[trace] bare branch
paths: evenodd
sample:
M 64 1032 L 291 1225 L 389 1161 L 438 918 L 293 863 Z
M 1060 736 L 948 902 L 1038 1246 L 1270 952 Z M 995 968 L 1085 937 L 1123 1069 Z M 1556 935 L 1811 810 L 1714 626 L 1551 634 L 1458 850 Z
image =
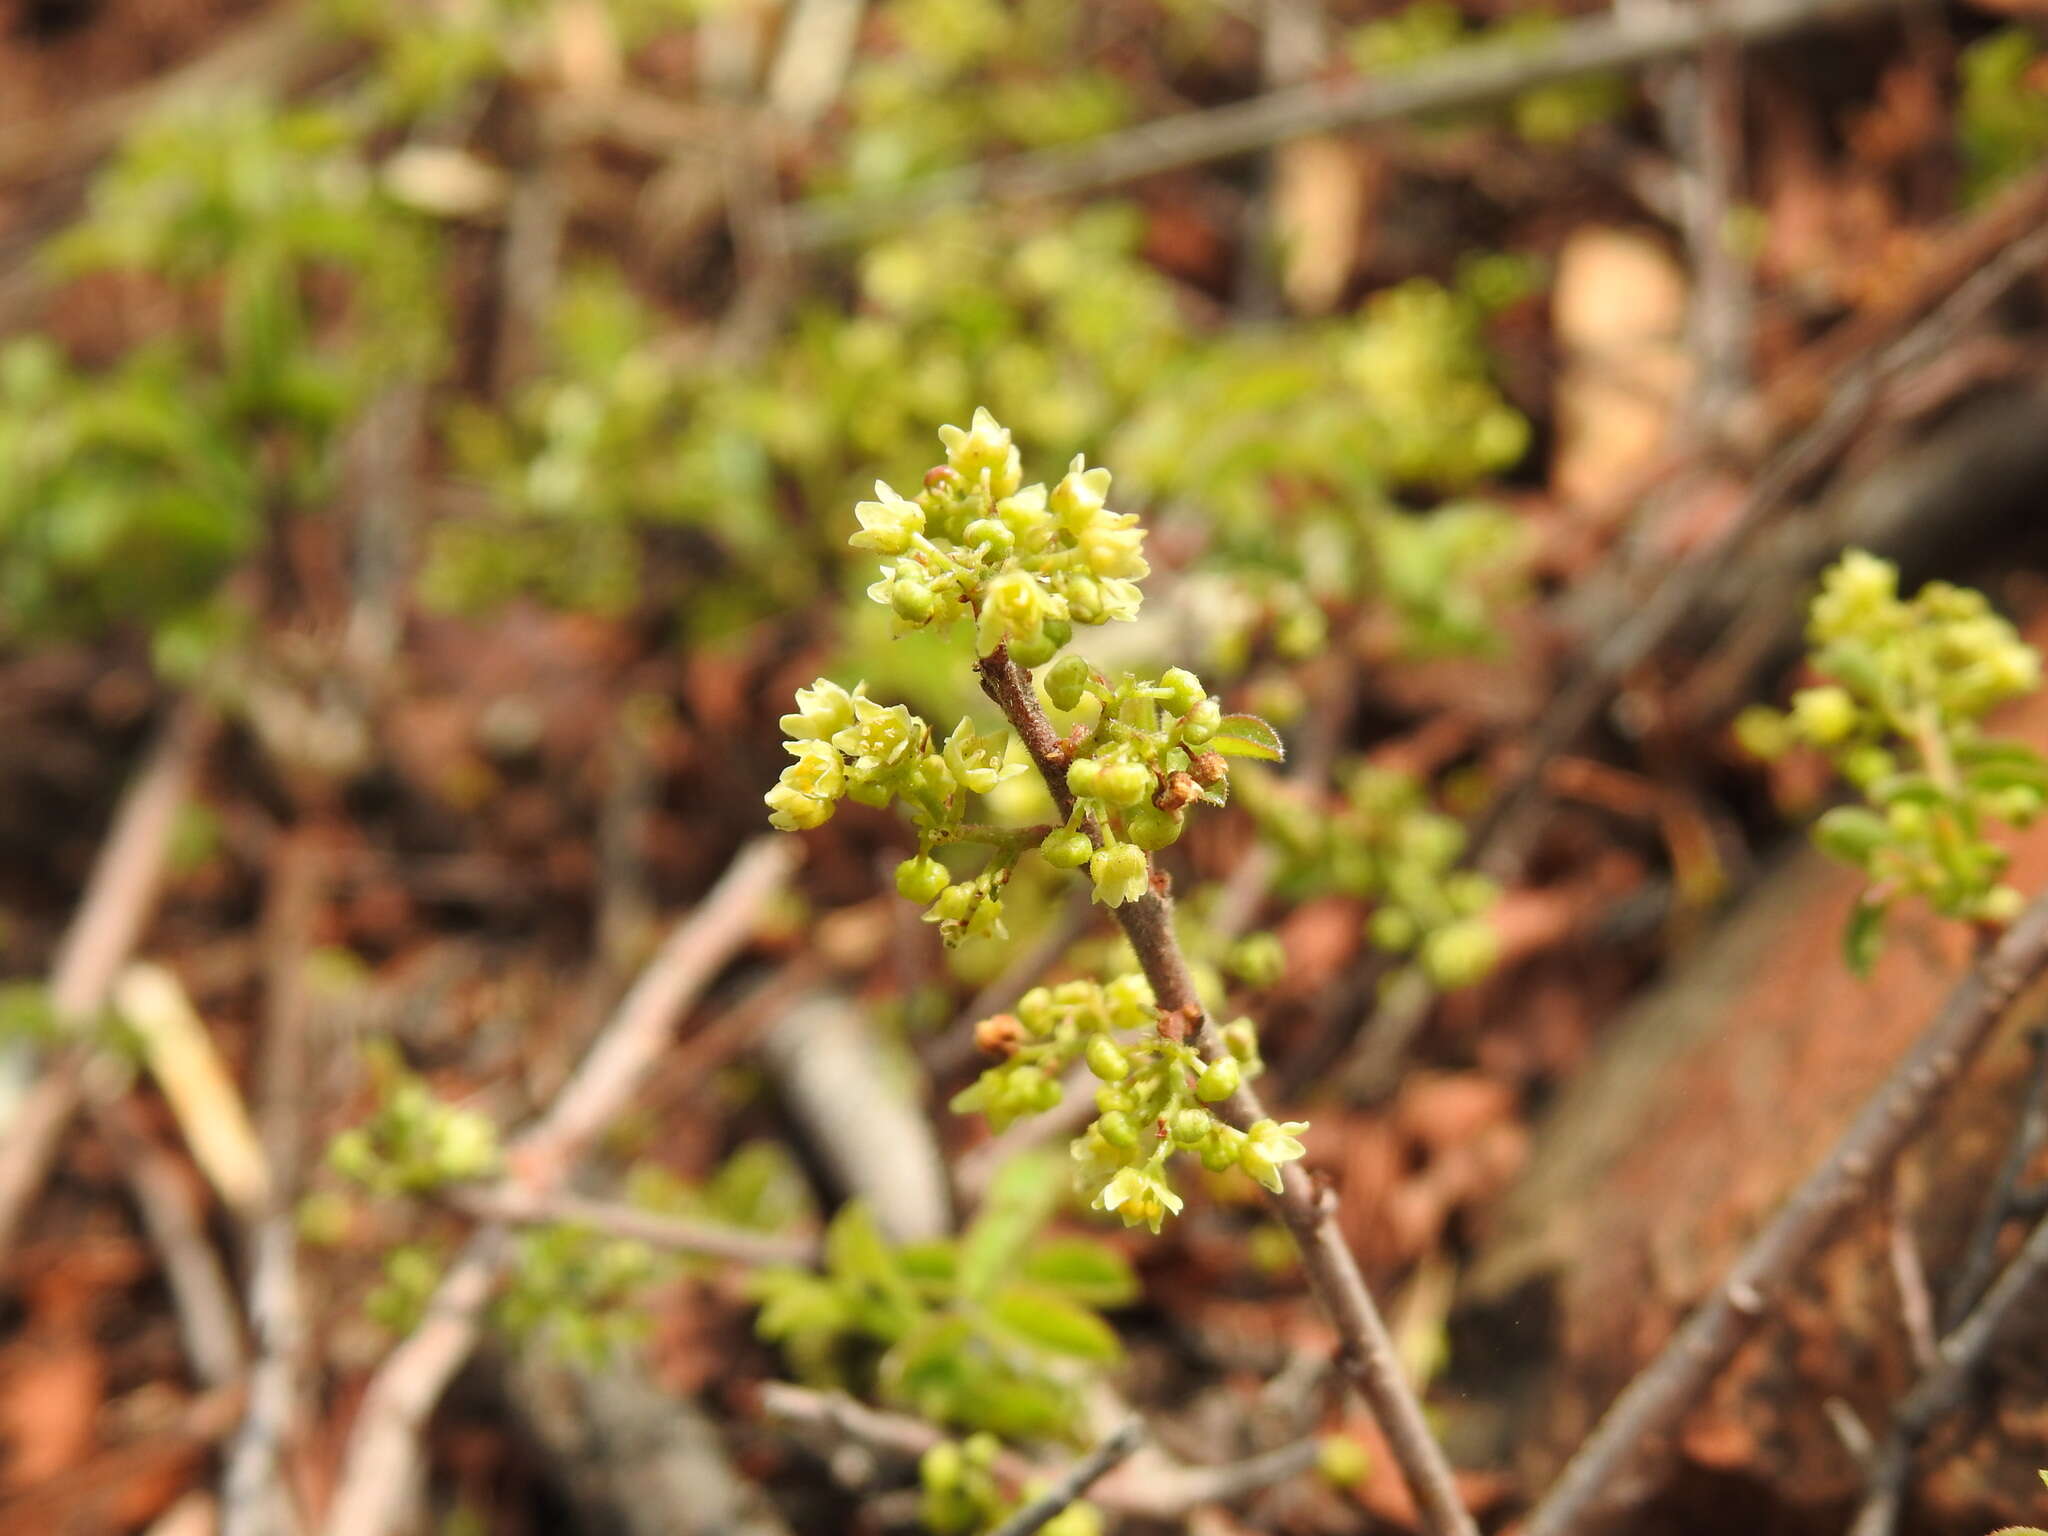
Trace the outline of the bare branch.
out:
M 1134 1415 L 1064 1472 L 1044 1493 L 1026 1502 L 993 1531 L 990 1536 L 1033 1536 L 1083 1495 L 1102 1476 L 1133 1453 L 1144 1439 L 1144 1422 Z
M 513 1225 L 565 1223 L 663 1250 L 746 1265 L 814 1265 L 822 1249 L 816 1237 L 760 1231 L 702 1219 L 664 1215 L 619 1202 L 591 1199 L 564 1192 L 533 1194 L 509 1183 L 447 1192 L 447 1203 L 478 1220 Z
M 1690 52 L 1712 39 L 1755 42 L 1832 21 L 1848 20 L 1893 9 L 1898 0 L 1725 0 L 1713 6 L 1659 6 L 1640 17 L 1604 16 L 1560 27 L 1539 46 L 1476 46 L 1390 77 L 1311 82 L 1215 109 L 1169 117 L 1083 143 L 940 172 L 881 195 L 837 198 L 810 203 L 789 213 L 788 241 L 793 248 L 815 248 L 853 240 L 947 206 L 984 202 L 1011 202 L 1091 191 L 1192 164 L 1256 151 L 1290 139 L 1497 101 L 1540 86 Z
M 1828 1154 L 1748 1248 L 1716 1291 L 1689 1317 L 1654 1361 L 1625 1389 L 1528 1519 L 1525 1536 L 1560 1536 L 1592 1530 L 1623 1512 L 1641 1488 L 1633 1473 L 1652 1443 L 1668 1439 L 1680 1417 L 1719 1372 L 1845 1215 L 1864 1201 L 1982 1048 L 2016 996 L 2048 967 L 2048 895 L 2036 899 L 1965 979 Z

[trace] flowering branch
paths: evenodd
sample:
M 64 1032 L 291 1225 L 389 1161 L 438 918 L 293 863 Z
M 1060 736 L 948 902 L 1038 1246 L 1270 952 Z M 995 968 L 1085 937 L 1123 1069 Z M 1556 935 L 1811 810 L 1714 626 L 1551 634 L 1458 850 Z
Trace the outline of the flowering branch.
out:
M 1429 1530 L 1451 1536 L 1476 1536 L 1476 1527 L 1459 1499 L 1450 1465 L 1432 1435 L 1381 1316 L 1335 1220 L 1334 1201 L 1323 1199 L 1297 1164 L 1282 1161 L 1274 1171 L 1280 1186 L 1271 1201 L 1297 1243 L 1310 1286 L 1339 1336 L 1341 1365 L 1376 1417 Z M 1194 979 L 1176 935 L 1163 877 L 1154 874 L 1142 896 L 1118 905 L 1113 912 L 1132 946 L 1164 1017 L 1183 1019 L 1201 1053 L 1214 1064 L 1232 1060 L 1232 1051 L 1197 996 Z M 1001 647 L 978 663 L 983 689 L 1005 715 L 1032 758 L 1063 814 L 1074 807 L 1060 740 L 1037 701 L 1028 676 Z M 1247 1134 L 1271 1121 L 1254 1088 L 1242 1082 L 1214 1107 L 1233 1128 Z

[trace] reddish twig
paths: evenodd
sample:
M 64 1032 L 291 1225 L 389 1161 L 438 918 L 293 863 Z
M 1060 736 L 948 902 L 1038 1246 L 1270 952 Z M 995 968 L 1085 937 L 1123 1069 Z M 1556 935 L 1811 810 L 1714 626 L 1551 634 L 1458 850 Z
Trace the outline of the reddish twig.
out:
M 1390 1336 L 1334 1218 L 1333 1203 L 1324 1201 L 1297 1163 L 1283 1168 L 1283 1189 L 1272 1202 L 1296 1241 L 1309 1283 L 1339 1336 L 1343 1369 L 1374 1412 L 1429 1531 L 1457 1536 L 1476 1536 L 1477 1529 L 1458 1497 L 1451 1468 L 1428 1428 L 1420 1402 L 1408 1384 Z M 1214 1059 L 1226 1054 L 1218 1029 L 1203 1008 L 1175 932 L 1168 898 L 1156 888 L 1113 909 L 1163 1010 L 1182 1014 L 1194 1023 L 1196 1041 Z M 1038 703 L 1028 675 L 1001 647 L 978 664 L 983 687 L 1019 735 L 1063 815 L 1071 812 L 1073 801 L 1057 736 Z M 1241 1131 L 1268 1116 L 1255 1091 L 1247 1084 L 1217 1108 Z
M 1635 1472 L 1652 1443 L 1663 1441 L 1844 1217 L 1865 1200 L 1981 1049 L 2016 996 L 2048 967 L 2048 896 L 2037 898 L 1972 970 L 1832 1149 L 1741 1257 L 1720 1286 L 1685 1322 L 1654 1361 L 1625 1389 L 1534 1511 L 1524 1528 L 1526 1536 L 1559 1536 L 1591 1530 L 1625 1510 L 1644 1490 Z

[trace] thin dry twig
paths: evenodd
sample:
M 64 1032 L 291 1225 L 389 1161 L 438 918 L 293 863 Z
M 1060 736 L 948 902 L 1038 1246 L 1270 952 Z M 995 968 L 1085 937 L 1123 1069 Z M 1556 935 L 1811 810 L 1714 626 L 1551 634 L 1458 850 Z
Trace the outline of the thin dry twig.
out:
M 1997 1271 L 1997 1242 L 2008 1220 L 2020 1213 L 2017 1197 L 2026 1169 L 2048 1137 L 2048 1032 L 2036 1030 L 2029 1039 L 2035 1056 L 2020 1120 L 1996 1179 L 1965 1248 L 1964 1257 L 1945 1298 L 1942 1319 L 1945 1327 L 1955 1328 L 1978 1302 Z
M 155 905 L 175 824 L 215 722 L 211 708 L 189 695 L 176 706 L 127 791 L 94 866 L 76 916 L 57 955 L 50 980 L 50 1004 L 60 1027 L 75 1031 L 89 1027 L 107 1003 L 116 977 L 128 960 Z M 55 1060 L 10 1116 L 0 1107 L 6 1135 L 0 1142 L 0 1255 L 8 1250 L 26 1209 L 41 1184 L 83 1093 L 85 1059 L 80 1047 Z M 0 1075 L 28 1070 L 28 1057 L 0 1064 Z M 0 1103 L 12 1096 L 0 1083 Z
M 536 1194 L 509 1183 L 448 1191 L 445 1202 L 479 1221 L 513 1225 L 566 1224 L 645 1244 L 656 1249 L 746 1265 L 815 1265 L 822 1247 L 815 1236 L 766 1232 L 698 1218 L 666 1215 L 619 1202 L 592 1199 L 565 1192 Z
M 1311 1287 L 1339 1336 L 1342 1368 L 1374 1412 L 1429 1532 L 1476 1536 L 1477 1528 L 1459 1498 L 1450 1466 L 1428 1427 L 1420 1402 L 1406 1380 L 1396 1349 L 1334 1218 L 1334 1202 L 1324 1201 L 1297 1163 L 1283 1168 L 1283 1188 L 1273 1202 L 1295 1240 Z M 1177 939 L 1168 899 L 1157 888 L 1114 909 L 1162 1010 L 1186 1017 L 1203 1052 L 1213 1059 L 1226 1054 L 1221 1035 L 1203 1007 Z M 1071 813 L 1073 802 L 1058 738 L 1038 703 L 1028 675 L 1000 647 L 978 664 L 984 690 L 1001 710 L 1025 745 L 1062 814 Z M 1217 1108 L 1241 1131 L 1268 1116 L 1255 1091 L 1246 1084 Z
M 1029 1500 L 994 1529 L 990 1536 L 1033 1536 L 1069 1506 L 1084 1496 L 1095 1482 L 1136 1450 L 1145 1437 L 1144 1421 L 1134 1415 L 1059 1476 L 1045 1492 Z
M 1594 1530 L 1624 1511 L 1647 1490 L 1637 1470 L 1652 1444 L 1668 1439 L 1680 1417 L 1719 1372 L 1845 1215 L 1864 1201 L 1982 1048 L 2017 995 L 2048 968 L 2048 895 L 2035 899 L 1955 990 L 1926 1029 L 1838 1140 L 1822 1165 L 1801 1184 L 1708 1299 L 1697 1308 L 1657 1356 L 1619 1396 L 1528 1519 L 1525 1536 L 1557 1536 Z
M 2048 1267 L 2048 1220 L 2036 1225 L 2023 1247 L 1974 1309 L 1942 1340 L 1937 1356 L 1912 1388 L 1895 1414 L 1892 1432 L 1872 1462 L 1871 1487 L 1851 1528 L 1851 1536 L 1890 1536 L 1897 1527 L 1913 1452 L 1941 1417 L 1957 1409 L 1970 1390 L 2001 1330 L 2023 1302 L 2035 1296 Z
M 508 1162 L 529 1189 L 544 1195 L 559 1187 L 579 1154 L 612 1120 L 667 1049 L 675 1023 L 749 936 L 765 904 L 785 884 L 795 857 L 787 839 L 769 837 L 746 847 L 691 915 L 678 923 L 550 1108 L 508 1151 Z M 420 1470 L 420 1432 L 445 1387 L 477 1345 L 485 1309 L 510 1250 L 509 1228 L 491 1221 L 473 1235 L 435 1290 L 422 1325 L 395 1348 L 372 1378 L 352 1431 L 339 1484 L 324 1527 L 327 1536 L 385 1536 L 400 1527 L 417 1494 Z
M 1086 192 L 1200 162 L 1257 151 L 1290 139 L 1493 102 L 1543 85 L 1683 54 L 1714 38 L 1753 43 L 1802 29 L 1893 9 L 1898 0 L 1726 0 L 1714 6 L 1662 6 L 1637 19 L 1611 14 L 1557 28 L 1540 47 L 1473 47 L 1390 77 L 1311 82 L 1218 108 L 1168 117 L 1088 142 L 940 172 L 880 195 L 814 201 L 787 214 L 791 248 L 817 248 L 860 238 L 940 208 L 978 202 L 1011 202 Z
M 274 859 L 272 884 L 263 918 L 266 1009 L 261 1083 L 260 1126 L 269 1177 L 267 1205 L 256 1221 L 246 1305 L 259 1356 L 250 1374 L 244 1417 L 227 1452 L 222 1489 L 222 1536 L 294 1536 L 302 1522 L 283 1476 L 283 1459 L 297 1426 L 300 1403 L 299 1369 L 305 1344 L 305 1316 L 298 1275 L 296 1217 L 306 1122 L 311 1000 L 304 969 L 327 862 L 317 842 L 303 836 L 288 840 Z
M 1205 1504 L 1228 1503 L 1300 1475 L 1315 1465 L 1320 1445 L 1312 1436 L 1234 1462 L 1212 1465 L 1186 1464 L 1153 1454 L 1157 1446 L 1109 1471 L 1089 1496 L 1105 1510 L 1150 1520 L 1174 1521 Z M 944 1431 L 924 1420 L 869 1407 L 841 1393 L 820 1391 L 771 1380 L 762 1384 L 761 1408 L 766 1418 L 798 1430 L 827 1434 L 896 1461 L 912 1462 L 946 1438 Z M 995 1470 L 1008 1482 L 1022 1484 L 1039 1475 L 1040 1469 L 1013 1451 L 1000 1452 Z

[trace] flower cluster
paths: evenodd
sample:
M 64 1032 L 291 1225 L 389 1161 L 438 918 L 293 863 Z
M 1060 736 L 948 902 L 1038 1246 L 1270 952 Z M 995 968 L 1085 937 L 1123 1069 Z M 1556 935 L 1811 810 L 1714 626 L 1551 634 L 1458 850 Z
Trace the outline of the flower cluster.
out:
M 1851 924 L 1851 962 L 1865 970 L 1874 956 L 1880 919 L 1893 899 L 1917 894 L 1944 915 L 1998 925 L 2018 914 L 2021 895 L 2000 879 L 2010 856 L 1986 835 L 1993 821 L 2024 827 L 2048 805 L 2048 762 L 2030 747 L 1985 736 L 1980 723 L 1992 709 L 2039 686 L 2040 658 L 1979 592 L 1936 581 L 1908 600 L 1899 596 L 1897 569 L 1866 552 L 1851 551 L 1826 573 L 1808 619 L 1812 666 L 1826 681 L 1797 691 L 1787 712 L 1753 708 L 1737 721 L 1738 738 L 1754 753 L 1771 758 L 1799 744 L 1822 751 L 1868 802 L 1829 810 L 1815 832 L 1823 849 L 1863 870 L 1872 882 Z
M 1002 1448 L 995 1436 L 982 1431 L 959 1442 L 943 1440 L 926 1451 L 918 1463 L 922 1495 L 919 1513 L 924 1528 L 938 1536 L 964 1536 L 968 1533 L 993 1530 L 1040 1490 L 1032 1486 L 1021 1490 L 1021 1499 L 1006 1497 L 995 1467 Z M 1104 1528 L 1101 1514 L 1086 1501 L 1076 1500 L 1039 1528 L 1047 1536 L 1100 1536 Z
M 1137 582 L 1148 574 L 1137 517 L 1107 507 L 1110 472 L 1086 466 L 1078 456 L 1056 485 L 1023 484 L 1020 456 L 1009 431 L 979 408 L 969 428 L 941 427 L 947 462 L 930 470 L 918 495 L 908 499 L 878 480 L 875 499 L 855 507 L 861 527 L 850 543 L 886 557 L 880 579 L 868 589 L 870 598 L 891 608 L 904 629 L 946 624 L 966 612 L 975 618 L 978 650 L 985 655 L 1004 645 L 1019 665 L 1040 666 L 1071 638 L 1073 627 L 1135 618 L 1141 600 Z
M 1264 832 L 1289 860 L 1289 878 L 1330 888 L 1374 902 L 1367 933 L 1375 947 L 1395 955 L 1412 955 L 1431 985 L 1447 990 L 1470 985 L 1489 975 L 1498 957 L 1499 941 L 1487 915 L 1498 899 L 1498 887 L 1483 875 L 1457 867 L 1467 836 L 1461 823 L 1430 808 L 1422 785 L 1409 774 L 1362 764 L 1346 776 L 1344 797 L 1334 805 L 1314 803 L 1271 778 L 1247 776 L 1242 797 Z
M 1183 1208 L 1166 1172 L 1173 1152 L 1194 1154 L 1212 1173 L 1237 1168 L 1277 1193 L 1282 1165 L 1301 1156 L 1303 1123 L 1262 1120 L 1241 1132 L 1210 1110 L 1264 1069 L 1250 1020 L 1236 1020 L 1221 1031 L 1230 1054 L 1210 1062 L 1180 1037 L 1185 1021 L 1158 1011 L 1146 979 L 1130 973 L 1105 984 L 1082 979 L 1034 989 L 1021 998 L 1014 1013 L 994 1016 L 978 1026 L 980 1044 L 1003 1058 L 951 1102 L 955 1112 L 980 1111 L 998 1130 L 1020 1117 L 1052 1108 L 1063 1096 L 1059 1077 L 1074 1060 L 1082 1060 L 1100 1083 L 1095 1096 L 1097 1118 L 1071 1145 L 1081 1193 L 1093 1207 L 1158 1232 L 1165 1218 Z
M 1040 852 L 1057 868 L 1088 868 L 1095 900 L 1113 908 L 1150 890 L 1149 853 L 1173 844 L 1182 834 L 1185 809 L 1198 800 L 1221 806 L 1228 797 L 1226 753 L 1278 755 L 1278 743 L 1267 727 L 1248 716 L 1227 717 L 1193 672 L 1173 667 L 1154 680 L 1124 674 L 1115 683 L 1072 653 L 1052 665 L 1041 682 L 1052 708 L 1077 717 L 1062 746 L 1067 758 L 1066 785 L 1074 800 L 1070 816 L 1043 839 Z

